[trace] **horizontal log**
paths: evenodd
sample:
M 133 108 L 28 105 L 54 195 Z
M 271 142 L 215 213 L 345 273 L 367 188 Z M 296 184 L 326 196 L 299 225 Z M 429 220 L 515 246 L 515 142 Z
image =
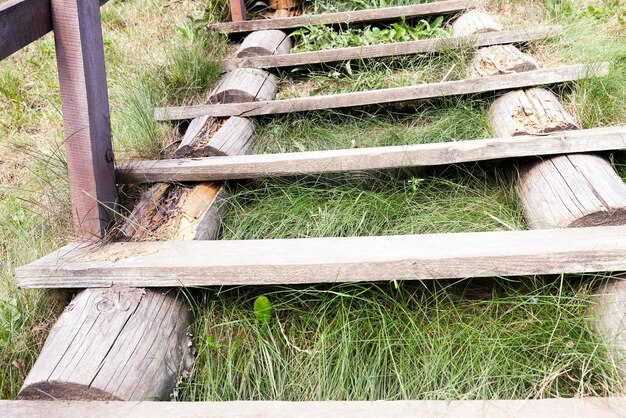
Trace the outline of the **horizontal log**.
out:
M 604 76 L 608 73 L 609 63 L 598 63 L 596 64 L 580 64 L 548 69 L 501 75 L 411 86 L 346 93 L 267 101 L 159 108 L 155 109 L 155 118 L 160 121 L 189 119 L 206 115 L 215 117 L 242 116 L 248 117 L 266 115 L 361 106 L 394 103 L 459 95 L 481 93 L 572 81 L 583 78 Z
M 224 65 L 224 70 L 231 70 L 237 68 L 277 68 L 344 61 L 348 60 L 390 57 L 426 53 L 454 48 L 458 48 L 467 46 L 474 47 L 527 42 L 557 35 L 562 31 L 560 26 L 539 26 L 532 28 L 526 28 L 500 32 L 484 33 L 468 36 L 458 36 L 447 38 L 428 39 L 406 42 L 343 48 L 278 55 L 254 56 L 242 58 L 237 58 L 225 60 Z
M 545 136 L 524 136 L 413 145 L 285 153 L 143 161 L 122 165 L 117 168 L 118 181 L 122 183 L 134 183 L 170 181 L 174 182 L 241 179 L 309 174 L 441 165 L 509 158 L 626 149 L 626 126 L 617 126 L 559 133 Z
M 89 246 L 85 244 L 71 244 L 15 271 L 16 283 L 19 287 L 54 288 L 74 288 L 105 287 L 117 284 L 134 287 L 291 284 L 402 280 L 425 280 L 451 278 L 593 273 L 626 271 L 626 226 L 587 228 L 386 236 L 330 238 L 205 241 L 122 242 L 101 246 Z
M 297 416 L 301 418 L 314 418 L 325 416 L 356 418 L 371 416 L 386 418 L 409 416 L 424 418 L 476 417 L 487 418 L 585 418 L 592 417 L 613 418 L 622 417 L 626 404 L 626 397 L 612 397 L 610 398 L 562 398 L 531 400 L 458 400 L 454 401 L 438 400 L 408 401 L 321 401 L 317 402 L 251 401 L 217 402 L 79 402 L 47 401 L 0 401 L 0 415 L 6 417 L 37 418 L 43 416 L 50 418 L 82 418 L 86 416 L 94 418 L 172 418 L 183 417 L 188 418 L 236 416 L 243 418 L 284 418 Z
M 285 18 L 252 20 L 237 22 L 221 22 L 210 25 L 211 29 L 221 33 L 243 33 L 261 30 L 280 29 L 292 29 L 310 25 L 336 25 L 387 21 L 394 20 L 398 21 L 402 18 L 412 18 L 430 15 L 452 14 L 470 8 L 475 7 L 478 2 L 474 0 L 452 0 L 446 1 L 422 4 L 373 9 L 291 17 Z
M 0 60 L 5 58 L 45 35 L 53 30 L 50 0 L 10 0 L 5 2 L 0 2 Z M 108 0 L 100 0 L 100 5 L 103 5 Z
M 37 360 L 28 374 L 18 395 L 18 399 L 59 400 L 168 400 L 178 380 L 179 373 L 190 370 L 193 359 L 191 338 L 186 329 L 192 315 L 183 295 L 174 290 L 114 287 L 110 288 L 84 290 L 75 297 L 52 328 Z

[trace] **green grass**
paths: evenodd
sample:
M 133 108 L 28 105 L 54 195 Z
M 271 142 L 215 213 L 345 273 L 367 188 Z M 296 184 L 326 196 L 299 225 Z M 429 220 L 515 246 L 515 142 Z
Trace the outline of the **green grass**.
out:
M 351 174 L 313 178 L 260 180 L 242 185 L 234 192 L 223 225 L 223 239 L 254 239 L 381 235 L 522 229 L 521 211 L 515 188 L 515 177 L 511 171 L 500 168 L 484 169 L 480 167 L 450 167 L 433 173 L 414 171 Z
M 422 19 L 415 24 L 409 24 L 404 19 L 400 22 L 382 26 L 367 26 L 363 28 L 335 28 L 322 25 L 308 25 L 291 33 L 295 45 L 291 52 L 315 51 L 328 49 L 363 46 L 397 42 L 405 42 L 423 39 L 450 36 L 450 30 L 442 27 L 444 20 L 443 15 L 434 19 Z
M 619 377 L 611 361 L 609 350 L 592 329 L 593 286 L 599 279 L 546 279 L 526 278 L 519 280 L 489 280 L 481 281 L 363 284 L 340 284 L 325 286 L 209 289 L 192 302 L 197 316 L 193 326 L 197 361 L 190 377 L 179 386 L 177 393 L 180 400 L 293 400 L 503 399 L 584 396 L 603 396 L 620 391 Z M 258 295 L 265 295 L 273 306 L 270 321 L 266 324 L 256 321 L 253 306 Z
M 406 56 L 375 60 L 352 60 L 337 65 L 306 68 L 296 68 L 288 73 L 280 72 L 280 87 L 277 99 L 311 96 L 322 94 L 342 93 L 398 87 L 462 79 L 468 77 L 468 63 L 472 56 L 471 50 L 466 48 L 446 49 L 437 52 L 413 56 Z
M 603 277 L 561 278 L 489 279 L 457 282 L 355 284 L 291 287 L 216 288 L 189 292 L 196 319 L 191 329 L 198 358 L 192 374 L 177 389 L 178 400 L 282 399 L 295 400 L 352 399 L 467 399 L 569 396 L 608 396 L 622 393 L 611 343 L 602 341 L 592 327 L 593 292 Z M 62 128 L 52 40 L 49 36 L 2 63 L 0 74 L 0 273 L 0 397 L 14 398 L 49 329 L 67 300 L 67 294 L 42 291 L 20 291 L 11 284 L 13 267 L 35 259 L 66 242 L 71 233 L 65 168 L 62 149 Z M 474 231 L 524 228 L 515 189 L 515 166 L 500 163 L 423 170 L 265 180 L 240 183 L 228 202 L 231 208 L 223 220 L 224 238 L 268 238 Z M 178 127 L 154 123 L 152 106 L 201 103 L 220 73 L 217 62 L 225 52 L 224 39 L 192 28 L 186 14 L 200 15 L 207 22 L 225 18 L 227 1 L 181 3 L 174 7 L 159 0 L 112 1 L 102 9 L 115 148 L 118 158 L 164 156 L 179 136 Z M 294 114 L 256 121 L 256 152 L 278 152 L 438 142 L 490 137 L 486 120 L 487 98 L 473 97 L 349 111 Z M 490 7 L 514 13 L 507 18 L 512 25 L 553 19 L 568 26 L 560 39 L 533 43 L 529 49 L 548 66 L 564 62 L 609 60 L 613 66 L 609 77 L 579 82 L 556 90 L 585 127 L 626 123 L 624 45 L 619 3 L 608 1 L 590 11 L 585 4 L 566 1 L 507 2 L 493 1 Z M 465 78 L 470 50 L 450 51 L 422 56 L 325 66 L 281 74 L 281 97 L 325 94 Z M 416 3 L 412 1 L 315 0 L 307 4 L 311 11 L 320 12 Z M 264 294 L 273 306 L 269 321 L 255 319 L 254 301 Z M 626 180 L 624 165 L 619 171 Z
M 257 121 L 255 128 L 256 138 L 253 153 L 267 153 L 309 151 L 329 149 L 361 148 L 365 147 L 432 143 L 436 142 L 478 139 L 490 136 L 485 102 L 478 100 L 451 98 L 432 103 L 426 103 L 400 111 L 393 111 L 382 109 L 374 110 L 333 111 L 283 115 L 264 120 Z
M 13 283 L 13 268 L 39 258 L 66 243 L 73 236 L 63 141 L 62 124 L 53 37 L 48 35 L 0 63 L 0 397 L 6 399 L 15 397 L 40 350 L 50 328 L 67 303 L 70 293 L 39 290 L 18 290 Z M 151 106 L 170 100 L 186 103 L 199 99 L 219 76 L 218 62 L 224 50 L 224 40 L 201 32 L 191 31 L 187 14 L 199 8 L 199 4 L 171 6 L 160 0 L 134 1 L 113 1 L 101 9 L 115 149 L 117 157 L 159 155 L 175 130 L 154 124 Z
M 429 0 L 312 0 L 304 2 L 306 10 L 310 11 L 312 13 L 325 13 L 345 11 L 368 9 L 390 7 L 404 5 L 408 5 L 432 2 Z

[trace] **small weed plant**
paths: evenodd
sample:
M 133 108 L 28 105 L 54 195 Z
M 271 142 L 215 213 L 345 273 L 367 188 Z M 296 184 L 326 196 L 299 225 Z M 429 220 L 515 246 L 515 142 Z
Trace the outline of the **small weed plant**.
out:
M 414 27 L 404 20 L 384 28 L 368 26 L 364 28 L 350 28 L 337 32 L 333 28 L 321 25 L 308 25 L 292 33 L 296 46 L 293 51 L 297 52 L 314 51 L 327 49 L 373 45 L 389 43 L 413 41 L 421 39 L 450 36 L 450 31 L 443 27 L 443 17 L 441 16 L 432 21 L 420 20 Z

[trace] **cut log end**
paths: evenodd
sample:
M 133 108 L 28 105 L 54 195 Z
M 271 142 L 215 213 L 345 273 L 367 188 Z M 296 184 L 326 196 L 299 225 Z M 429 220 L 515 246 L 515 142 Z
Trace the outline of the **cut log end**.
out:
M 224 123 L 218 119 L 204 116 L 192 120 L 175 154 L 176 158 L 218 156 L 231 155 L 241 155 L 247 153 L 251 146 L 253 141 L 254 125 L 250 119 L 235 117 L 228 118 Z
M 455 36 L 468 36 L 479 33 L 500 31 L 501 27 L 489 14 L 479 11 L 473 10 L 463 14 L 452 23 L 452 29 Z
M 274 55 L 285 54 L 289 53 L 293 46 L 293 39 L 286 33 L 279 30 L 265 30 L 263 31 L 255 31 L 246 37 L 237 51 L 236 56 L 238 58 Z
M 626 186 L 607 160 L 599 156 L 586 154 L 572 154 L 549 158 L 527 166 L 520 172 L 520 198 L 523 206 L 524 216 L 529 228 L 534 229 L 603 226 L 613 226 L 626 224 Z
M 278 90 L 278 82 L 275 76 L 265 71 L 257 69 L 242 68 L 238 68 L 226 74 L 216 88 L 214 89 L 209 98 L 209 103 L 235 103 L 272 100 L 275 96 Z
M 110 394 L 110 393 L 84 385 L 60 381 L 54 381 L 50 382 L 38 382 L 25 387 L 21 390 L 16 399 L 19 400 L 41 400 L 39 401 L 52 400 L 111 401 L 120 401 L 121 399 Z
M 471 76 L 475 77 L 488 76 L 536 70 L 540 67 L 537 61 L 531 56 L 522 52 L 517 48 L 511 45 L 496 45 L 479 49 L 476 53 L 470 65 Z

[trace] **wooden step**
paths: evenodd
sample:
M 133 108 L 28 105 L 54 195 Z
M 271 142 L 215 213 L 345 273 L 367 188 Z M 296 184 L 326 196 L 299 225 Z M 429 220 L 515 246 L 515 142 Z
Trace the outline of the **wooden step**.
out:
M 533 86 L 566 82 L 584 78 L 605 76 L 609 69 L 609 63 L 599 63 L 595 64 L 579 64 L 550 69 L 544 69 L 525 72 L 419 85 L 348 93 L 324 95 L 281 100 L 175 107 L 155 108 L 155 116 L 157 120 L 173 120 L 190 119 L 201 116 L 225 117 L 230 116 L 256 116 L 287 113 L 394 103 L 459 95 L 482 93 Z
M 130 242 L 122 242 L 99 246 L 71 244 L 28 265 L 15 269 L 16 284 L 20 287 L 69 288 L 107 287 L 116 284 L 137 287 L 285 284 L 402 280 L 425 280 L 451 278 L 591 273 L 626 271 L 626 226 L 520 231 L 330 238 L 255 240 Z
M 448 1 L 373 9 L 291 17 L 284 18 L 252 20 L 235 22 L 221 22 L 210 25 L 210 29 L 223 33 L 243 33 L 261 30 L 282 29 L 292 29 L 310 25 L 335 25 L 360 24 L 372 22 L 398 21 L 402 18 L 412 18 L 431 15 L 453 14 L 476 6 L 479 2 L 475 0 L 452 0 Z
M 431 166 L 511 158 L 626 149 L 626 126 L 560 132 L 542 136 L 523 136 L 413 145 L 285 153 L 142 161 L 122 165 L 117 167 L 117 180 L 121 183 L 204 181 L 209 180 L 228 180 L 352 171 Z
M 610 418 L 622 417 L 626 406 L 626 397 L 612 397 L 610 398 L 563 398 L 532 400 L 467 400 L 447 401 L 443 400 L 405 401 L 324 401 L 317 402 L 251 401 L 217 402 L 162 402 L 144 401 L 140 402 L 28 401 L 0 401 L 0 416 L 11 418 L 15 417 L 26 418 L 81 418 L 85 417 L 100 418 L 166 418 L 234 417 L 247 418 L 292 418 L 344 417 L 349 418 L 371 417 L 390 418 L 394 417 L 451 418 L 461 417 L 466 418 L 589 418 L 593 417 Z
M 341 48 L 288 54 L 281 54 L 229 59 L 224 61 L 224 70 L 228 71 L 237 68 L 278 68 L 353 60 L 375 58 L 392 57 L 433 52 L 454 48 L 475 47 L 516 43 L 522 43 L 558 35 L 562 31 L 560 26 L 539 26 L 537 27 L 512 30 L 500 32 L 482 33 L 469 36 L 457 36 L 446 38 L 428 39 L 377 45 Z

